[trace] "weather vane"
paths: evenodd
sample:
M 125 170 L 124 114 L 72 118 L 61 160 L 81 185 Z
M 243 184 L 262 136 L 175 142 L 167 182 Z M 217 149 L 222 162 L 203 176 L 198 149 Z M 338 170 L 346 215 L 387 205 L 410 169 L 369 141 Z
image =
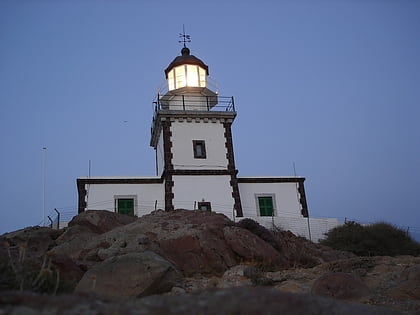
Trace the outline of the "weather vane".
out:
M 186 43 L 191 41 L 190 35 L 186 35 L 185 32 L 185 27 L 183 24 L 183 33 L 181 33 L 179 34 L 179 38 L 181 38 L 181 40 L 179 40 L 179 43 L 183 43 L 184 47 L 186 47 Z

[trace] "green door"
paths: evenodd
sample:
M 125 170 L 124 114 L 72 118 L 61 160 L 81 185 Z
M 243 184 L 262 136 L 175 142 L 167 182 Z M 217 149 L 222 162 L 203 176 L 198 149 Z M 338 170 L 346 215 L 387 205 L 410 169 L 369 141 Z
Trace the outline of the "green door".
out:
M 260 213 L 261 216 L 272 216 L 274 208 L 273 207 L 273 201 L 272 197 L 268 196 L 269 197 L 258 197 L 258 198 Z
M 134 216 L 134 199 L 117 199 L 117 212 L 121 214 L 131 215 Z

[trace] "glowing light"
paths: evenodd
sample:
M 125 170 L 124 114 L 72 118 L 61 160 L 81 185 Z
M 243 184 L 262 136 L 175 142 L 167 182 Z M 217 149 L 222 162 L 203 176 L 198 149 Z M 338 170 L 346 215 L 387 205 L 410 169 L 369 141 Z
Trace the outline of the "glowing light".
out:
M 185 87 L 206 87 L 206 70 L 196 65 L 182 65 L 174 68 L 168 73 L 168 89 L 171 90 L 177 89 Z

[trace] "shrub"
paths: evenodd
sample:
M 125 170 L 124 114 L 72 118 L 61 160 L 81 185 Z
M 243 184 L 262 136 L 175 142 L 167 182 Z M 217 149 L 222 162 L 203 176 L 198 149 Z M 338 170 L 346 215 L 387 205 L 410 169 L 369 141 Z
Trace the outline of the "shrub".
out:
M 359 256 L 383 256 L 412 255 L 416 256 L 420 254 L 420 244 L 413 240 L 406 232 L 392 224 L 381 222 L 365 226 L 359 224 L 351 221 L 333 229 L 326 234 L 326 239 L 322 240 L 320 243 L 338 250 L 350 251 Z
M 26 246 L 19 246 L 17 255 L 13 255 L 11 252 L 17 248 L 10 249 L 8 242 L 6 244 L 6 249 L 1 249 L 0 272 L 0 290 L 25 290 L 42 293 L 56 294 L 60 285 L 60 278 L 58 269 L 53 267 L 49 255 L 45 254 L 42 263 L 35 258 L 27 257 L 26 252 Z

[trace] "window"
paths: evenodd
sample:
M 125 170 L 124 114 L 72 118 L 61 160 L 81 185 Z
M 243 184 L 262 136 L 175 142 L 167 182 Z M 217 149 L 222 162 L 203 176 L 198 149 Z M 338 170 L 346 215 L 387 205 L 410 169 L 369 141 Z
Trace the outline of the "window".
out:
M 196 158 L 205 159 L 206 157 L 205 141 L 203 140 L 193 140 L 193 148 L 194 158 Z
M 181 65 L 171 69 L 168 73 L 168 89 L 170 90 L 177 89 L 185 87 L 206 87 L 206 70 L 196 65 Z
M 198 202 L 198 210 L 207 211 L 211 211 L 211 203 L 209 202 Z
M 115 212 L 122 214 L 124 214 L 134 216 L 134 211 L 136 202 L 136 198 L 132 196 L 116 196 L 115 199 Z
M 260 217 L 261 216 L 273 216 L 274 214 L 274 207 L 273 196 L 257 196 L 257 200 L 259 212 Z

